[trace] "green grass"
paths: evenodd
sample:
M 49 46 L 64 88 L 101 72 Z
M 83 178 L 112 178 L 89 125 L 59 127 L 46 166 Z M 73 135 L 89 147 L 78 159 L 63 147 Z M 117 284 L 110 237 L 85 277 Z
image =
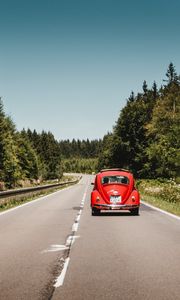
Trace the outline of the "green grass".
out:
M 147 180 L 143 179 L 145 180 L 138 180 L 137 183 L 137 187 L 140 193 L 142 201 L 143 200 L 159 208 L 167 211 L 176 215 L 180 216 L 180 186 L 174 182 L 169 180 L 155 179 L 157 180 Z

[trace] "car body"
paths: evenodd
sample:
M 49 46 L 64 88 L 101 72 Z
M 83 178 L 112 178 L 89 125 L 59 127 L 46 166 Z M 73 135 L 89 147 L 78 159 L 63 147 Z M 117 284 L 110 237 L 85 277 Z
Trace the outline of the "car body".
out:
M 135 187 L 135 184 L 133 174 L 127 170 L 121 169 L 106 169 L 101 171 L 95 176 L 94 188 L 91 194 L 91 203 L 92 215 L 99 215 L 102 210 L 106 210 L 110 211 L 115 210 L 129 210 L 134 216 L 139 214 L 140 201 L 140 197 L 139 193 Z

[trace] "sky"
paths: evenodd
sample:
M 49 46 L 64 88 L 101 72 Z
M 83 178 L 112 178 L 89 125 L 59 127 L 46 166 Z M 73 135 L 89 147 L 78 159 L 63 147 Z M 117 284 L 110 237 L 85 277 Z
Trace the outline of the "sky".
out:
M 101 139 L 107 132 L 111 132 L 126 101 L 132 91 L 136 93 L 141 92 L 143 81 L 147 81 L 149 88 L 156 81 L 159 88 L 163 83 L 169 63 L 173 61 L 178 75 L 180 71 L 180 0 L 131 0 L 127 1 L 115 0 L 18 0 L 0 0 L 0 94 L 2 98 L 6 114 L 11 116 L 18 130 L 29 128 L 38 132 L 43 130 L 52 132 L 57 140 L 71 139 Z

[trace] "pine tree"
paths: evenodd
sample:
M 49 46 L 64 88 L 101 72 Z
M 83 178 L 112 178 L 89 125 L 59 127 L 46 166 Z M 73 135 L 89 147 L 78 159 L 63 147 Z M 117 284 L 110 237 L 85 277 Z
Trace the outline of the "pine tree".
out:
M 169 82 L 167 83 L 169 84 L 173 82 L 177 82 L 179 78 L 177 75 L 175 68 L 172 62 L 171 62 L 168 67 L 168 69 L 166 75 L 168 79 L 163 81 Z
M 147 95 L 148 89 L 147 83 L 144 79 L 143 85 L 143 89 L 144 95 Z

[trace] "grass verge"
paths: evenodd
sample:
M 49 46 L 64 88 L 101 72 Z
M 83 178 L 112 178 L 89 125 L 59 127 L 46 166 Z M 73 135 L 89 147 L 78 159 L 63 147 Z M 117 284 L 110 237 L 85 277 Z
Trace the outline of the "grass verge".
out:
M 144 179 L 142 180 L 138 180 L 137 183 L 137 187 L 140 193 L 141 197 L 142 200 L 159 208 L 174 214 L 178 216 L 180 216 L 180 186 L 175 183 L 176 182 L 165 180 L 158 179 L 154 180 Z
M 0 212 L 4 211 L 9 209 L 23 204 L 34 200 L 40 197 L 45 196 L 54 192 L 65 188 L 68 186 L 73 185 L 72 183 L 70 184 L 66 183 L 68 184 L 61 186 L 44 190 L 39 191 L 31 192 L 27 194 L 18 195 L 5 198 L 0 200 Z

